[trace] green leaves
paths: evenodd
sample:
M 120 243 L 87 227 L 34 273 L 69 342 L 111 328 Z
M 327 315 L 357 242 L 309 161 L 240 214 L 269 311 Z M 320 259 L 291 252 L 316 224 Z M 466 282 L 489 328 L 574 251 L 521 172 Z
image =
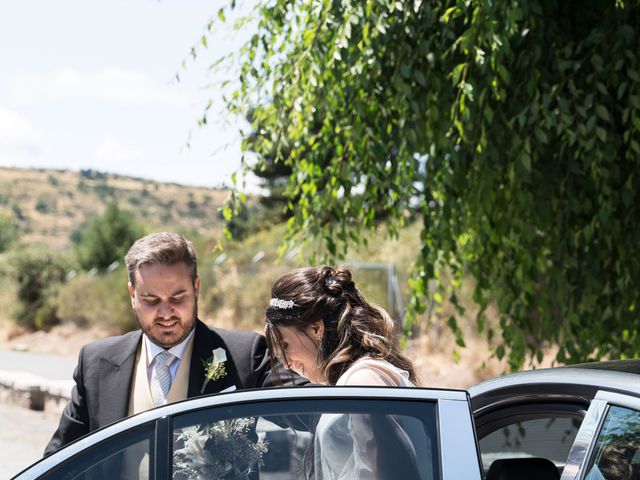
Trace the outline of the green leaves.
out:
M 240 71 L 227 107 L 234 113 L 251 116 L 252 141 L 244 143 L 256 156 L 291 168 L 285 194 L 289 207 L 289 242 L 320 240 L 319 260 L 333 261 L 343 257 L 352 244 L 361 242 L 363 230 L 375 230 L 384 224 L 391 233 L 414 219 L 424 224 L 423 243 L 412 282 L 414 318 L 424 312 L 430 294 L 425 284 L 442 270 L 456 278 L 469 275 L 477 281 L 473 296 L 482 310 L 497 304 L 501 317 L 501 338 L 494 338 L 497 357 L 506 356 L 514 369 L 552 345 L 559 346 L 558 359 L 571 362 L 607 356 L 639 356 L 639 344 L 615 332 L 640 330 L 640 320 L 632 312 L 640 291 L 640 264 L 634 259 L 638 243 L 640 172 L 640 70 L 638 56 L 640 38 L 634 7 L 610 0 L 585 3 L 578 0 L 495 2 L 436 0 L 431 2 L 274 0 L 257 7 L 258 32 L 239 54 Z M 464 344 L 457 320 L 459 311 L 448 322 L 460 347 Z M 437 302 L 454 299 L 456 287 L 439 291 Z M 238 211 L 232 208 L 222 213 L 232 217 Z
M 607 108 L 603 105 L 596 105 L 595 108 L 597 116 L 601 119 L 606 122 L 610 122 L 610 117 Z
M 121 261 L 133 243 L 144 234 L 142 226 L 136 223 L 131 212 L 119 208 L 116 202 L 109 204 L 103 214 L 94 218 L 79 231 L 77 249 L 78 261 L 81 267 L 87 270 L 95 268 L 103 272 L 115 261 Z

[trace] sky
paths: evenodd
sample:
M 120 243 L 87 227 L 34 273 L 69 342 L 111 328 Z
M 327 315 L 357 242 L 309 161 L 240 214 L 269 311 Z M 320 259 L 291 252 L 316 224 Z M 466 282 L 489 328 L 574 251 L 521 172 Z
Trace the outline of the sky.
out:
M 207 68 L 218 55 L 238 47 L 247 33 L 234 34 L 228 28 L 216 30 L 195 63 L 188 57 L 191 47 L 199 44 L 209 19 L 215 17 L 222 0 L 22 0 L 18 1 L 0 0 L 0 166 L 33 167 L 77 170 L 90 169 L 188 185 L 214 187 L 228 185 L 230 177 L 240 166 L 240 121 L 223 114 L 219 90 L 214 85 L 221 80 L 220 74 L 213 76 Z M 196 125 L 209 98 L 215 100 L 208 126 L 201 128 Z

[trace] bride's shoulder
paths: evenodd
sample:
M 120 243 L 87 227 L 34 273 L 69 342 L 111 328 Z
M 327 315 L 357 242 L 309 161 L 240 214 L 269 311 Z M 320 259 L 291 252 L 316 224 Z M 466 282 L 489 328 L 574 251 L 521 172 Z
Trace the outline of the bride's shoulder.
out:
M 409 376 L 407 372 L 393 365 L 385 360 L 365 357 L 354 362 L 348 370 L 338 380 L 337 385 L 349 385 L 406 386 L 412 386 L 408 378 Z

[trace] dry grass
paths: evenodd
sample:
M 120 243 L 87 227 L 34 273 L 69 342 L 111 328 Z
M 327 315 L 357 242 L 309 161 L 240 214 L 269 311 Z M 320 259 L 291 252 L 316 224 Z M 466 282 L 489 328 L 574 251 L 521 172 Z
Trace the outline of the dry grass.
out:
M 430 319 L 425 319 L 421 334 L 407 344 L 407 354 L 415 363 L 420 376 L 419 380 L 422 386 L 429 387 L 460 388 L 465 389 L 484 380 L 507 373 L 509 369 L 505 358 L 499 360 L 494 354 L 496 343 L 501 337 L 498 320 L 499 314 L 495 306 L 490 305 L 485 314 L 485 325 L 494 329 L 495 334 L 493 344 L 488 343 L 486 332 L 478 332 L 476 318 L 479 308 L 472 300 L 472 293 L 475 285 L 473 279 L 464 279 L 457 291 L 457 296 L 464 309 L 464 315 L 457 318 L 458 326 L 462 330 L 465 347 L 456 346 L 455 337 L 445 321 L 455 312 L 453 305 L 446 301 L 441 305 L 435 305 Z M 527 369 L 555 367 L 556 347 L 551 347 L 544 351 L 541 363 L 537 361 L 529 356 L 523 368 Z
M 45 243 L 55 248 L 64 248 L 70 245 L 70 233 L 88 220 L 102 213 L 110 202 L 117 201 L 121 208 L 132 211 L 137 220 L 153 229 L 179 229 L 186 232 L 195 231 L 203 235 L 212 235 L 220 230 L 222 222 L 217 211 L 229 195 L 227 190 L 191 187 L 106 174 L 104 178 L 88 178 L 79 172 L 52 170 L 5 168 L 0 166 L 0 213 L 14 217 L 20 226 L 21 243 Z
M 481 381 L 501 374 L 506 371 L 506 362 L 498 360 L 492 356 L 489 346 L 484 339 L 478 337 L 466 339 L 467 348 L 456 347 L 453 335 L 446 329 L 441 335 L 437 336 L 432 332 L 421 335 L 417 339 L 408 341 L 407 354 L 413 360 L 419 375 L 420 385 L 426 387 L 451 388 L 460 388 L 464 389 Z M 458 361 L 454 360 L 454 350 L 458 351 L 459 357 Z

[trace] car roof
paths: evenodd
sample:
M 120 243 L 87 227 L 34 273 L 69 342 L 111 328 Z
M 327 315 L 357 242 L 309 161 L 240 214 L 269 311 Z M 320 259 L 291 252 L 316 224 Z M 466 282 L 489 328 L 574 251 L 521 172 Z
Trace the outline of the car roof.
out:
M 593 363 L 524 371 L 502 376 L 485 381 L 469 389 L 473 410 L 477 413 L 496 406 L 525 401 L 537 402 L 542 401 L 573 402 L 587 406 L 599 390 L 603 390 L 640 397 L 640 360 L 620 360 L 614 361 Z
M 612 371 L 627 373 L 632 373 L 640 376 L 640 358 L 637 359 L 629 359 L 595 362 L 576 364 L 567 366 L 566 368 L 581 368 Z

